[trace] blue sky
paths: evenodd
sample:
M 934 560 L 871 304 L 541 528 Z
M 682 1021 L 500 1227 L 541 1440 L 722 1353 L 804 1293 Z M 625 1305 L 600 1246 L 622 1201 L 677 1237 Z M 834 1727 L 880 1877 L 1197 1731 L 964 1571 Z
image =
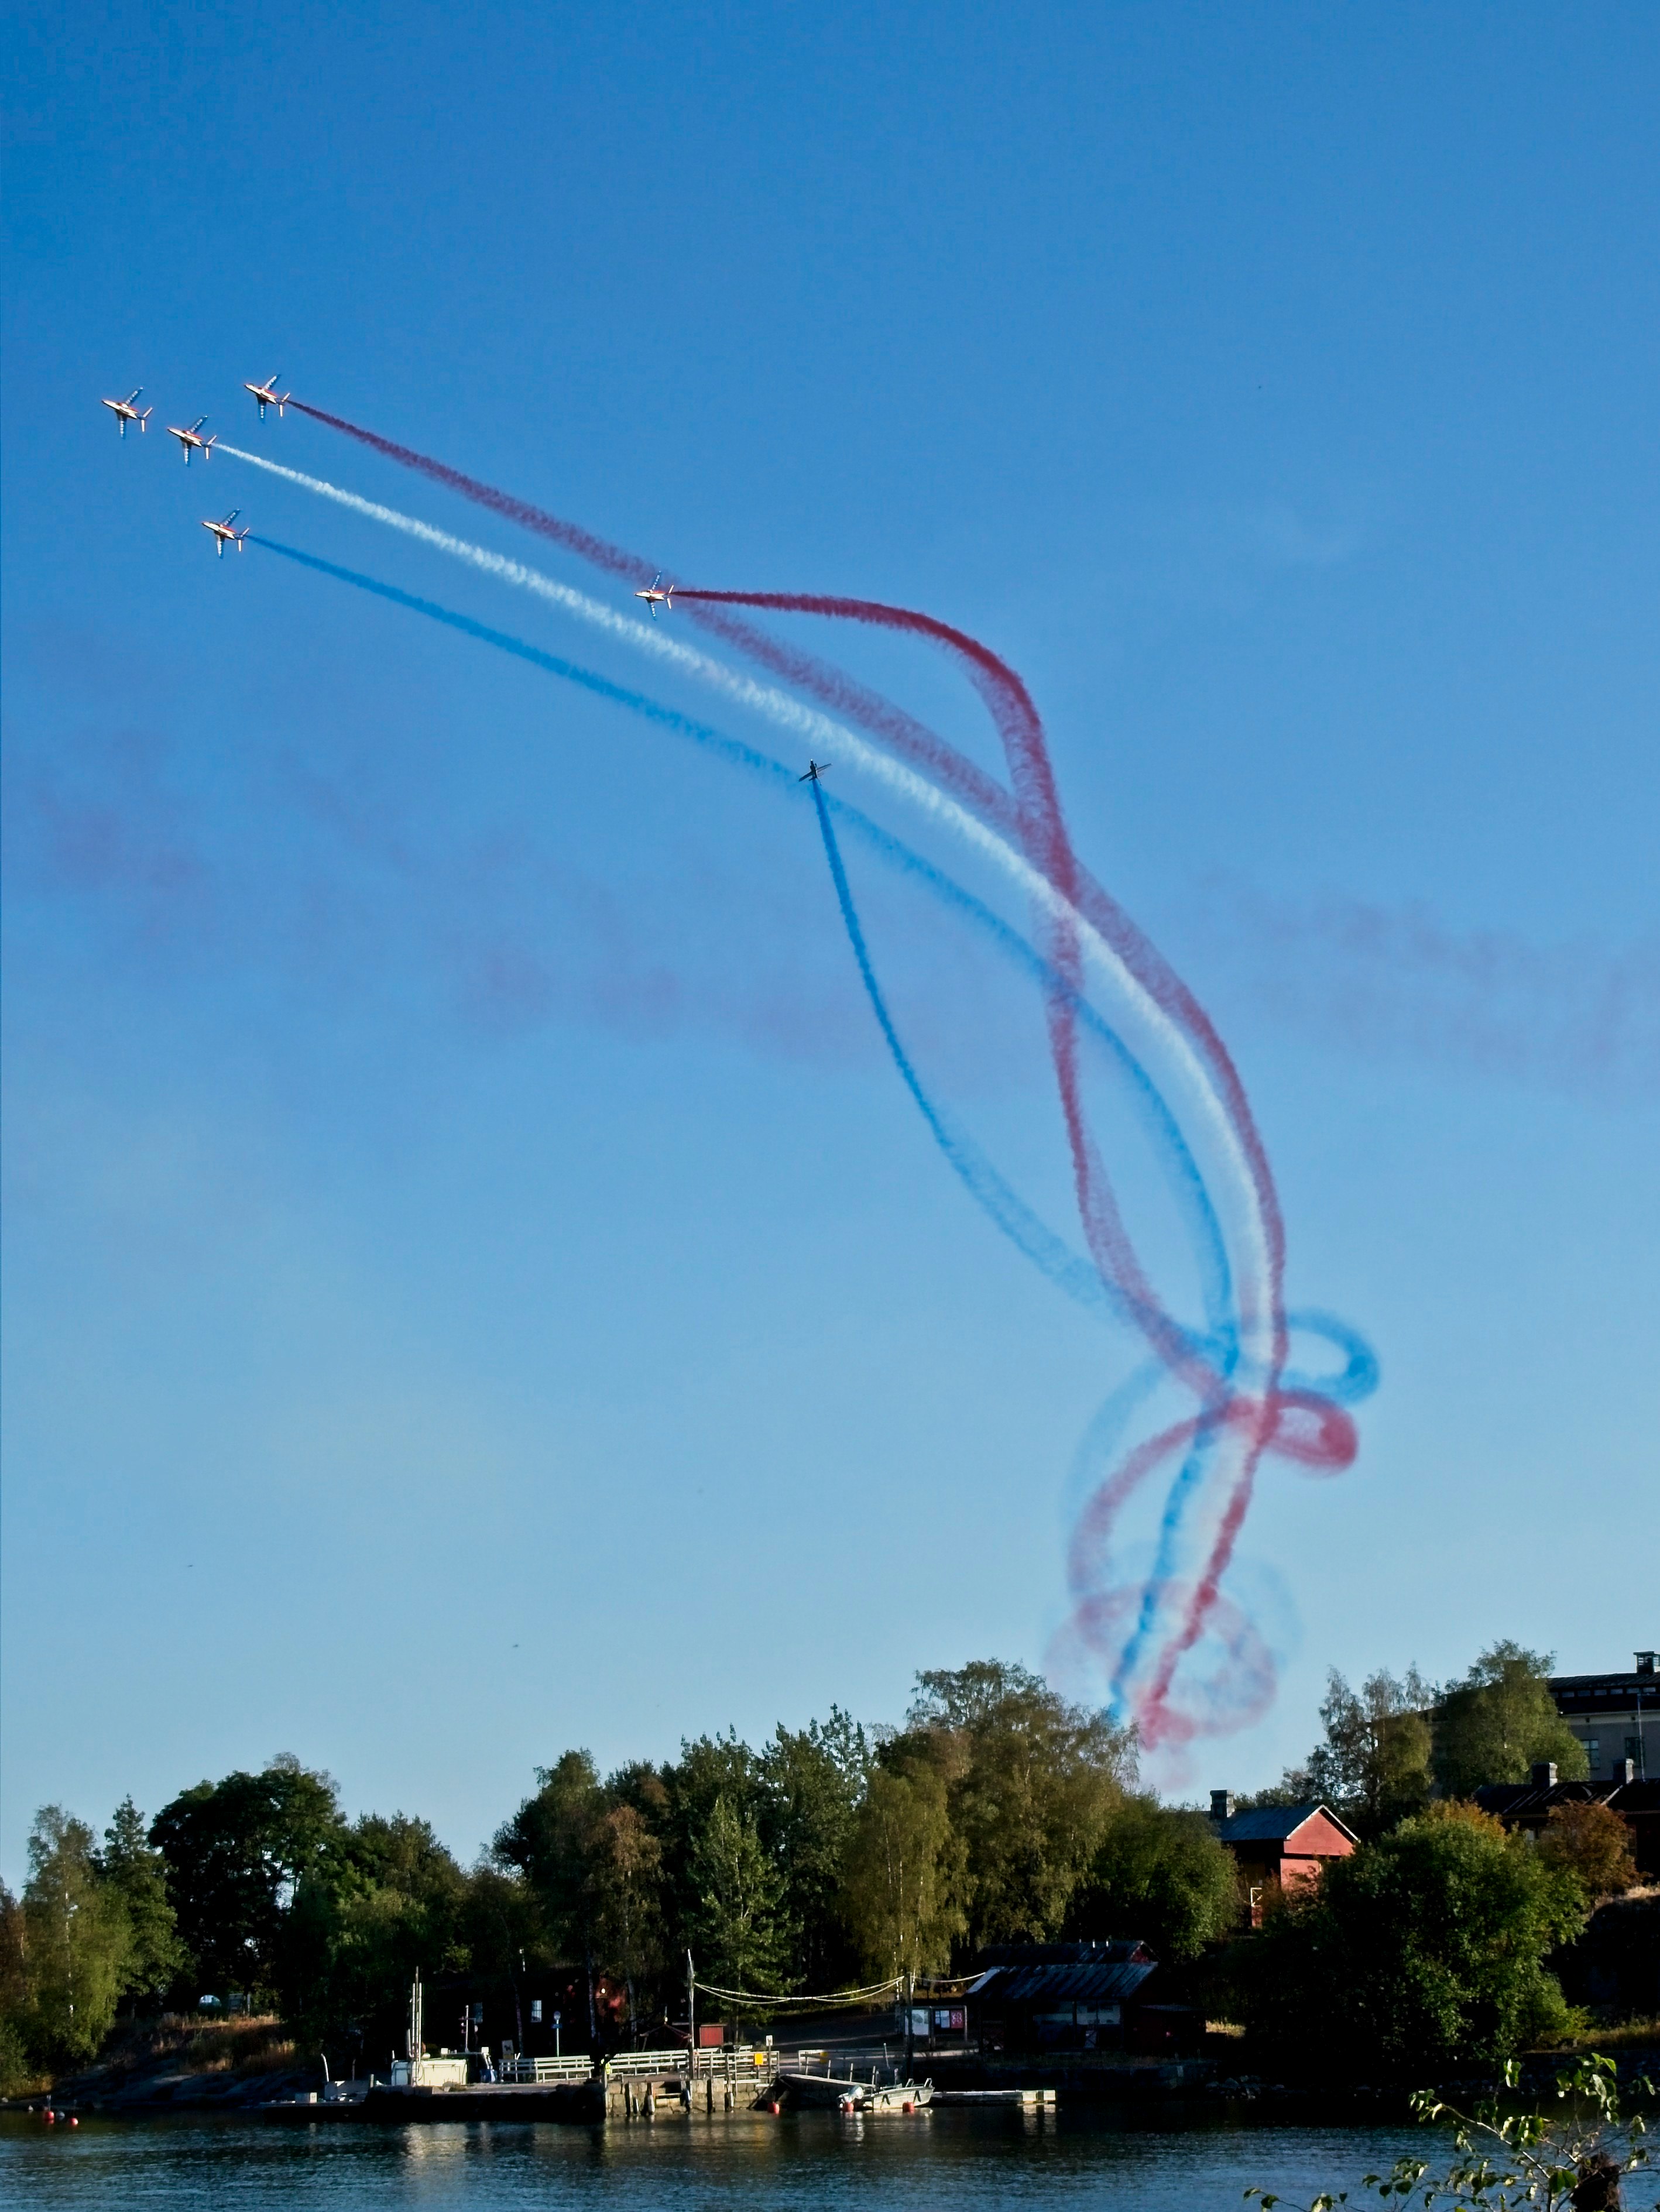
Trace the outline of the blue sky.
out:
M 1382 1362 L 1354 1468 L 1327 1482 L 1270 1467 L 1245 1530 L 1238 1583 L 1281 1668 L 1268 1717 L 1201 1750 L 1180 1787 L 1260 1784 L 1308 1745 L 1326 1667 L 1455 1669 L 1506 1633 L 1589 1668 L 1655 1641 L 1659 933 L 1656 851 L 1657 23 L 1651 9 L 1179 7 L 330 9 L 25 8 L 14 17 L 7 199 L 4 1865 L 15 1880 L 33 1807 L 56 1798 L 94 1818 L 289 1747 L 337 1773 L 348 1803 L 424 1811 L 470 1853 L 565 1744 L 660 1756 L 706 1725 L 760 1732 L 829 1707 L 897 1718 L 913 1671 L 991 1652 L 1039 1664 L 1062 1616 L 1067 1470 L 1126 1349 L 1061 1301 L 965 1201 L 885 1057 L 841 929 L 811 815 L 537 669 L 257 550 L 216 562 L 196 521 L 236 503 L 258 531 L 637 683 L 550 612 L 224 458 L 184 471 L 161 424 L 188 420 L 591 587 L 560 556 L 294 415 L 259 429 L 240 383 L 279 367 L 295 391 L 711 581 L 895 599 L 961 623 L 1021 670 L 1043 709 L 1077 847 L 1209 1007 L 1245 1076 L 1286 1206 L 1290 1300 L 1341 1314 Z M 881 976 L 929 1083 L 1035 1203 L 1065 1221 L 1067 1179 L 1032 997 L 936 903 L 850 857 Z M 996 765 L 972 696 L 916 647 L 803 632 Z M 122 442 L 96 400 L 142 381 L 156 418 Z M 1127 1133 L 1114 1164 L 1150 1210 L 1152 1169 Z

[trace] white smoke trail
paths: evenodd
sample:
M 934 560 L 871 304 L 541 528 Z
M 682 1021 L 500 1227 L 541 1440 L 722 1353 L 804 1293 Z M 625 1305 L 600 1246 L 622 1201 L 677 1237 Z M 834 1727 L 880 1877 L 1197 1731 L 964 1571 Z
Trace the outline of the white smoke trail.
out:
M 636 621 L 535 569 L 378 502 L 222 442 L 216 449 L 422 543 L 499 580 L 521 589 L 635 650 L 679 671 L 817 746 L 836 747 L 836 756 L 903 798 L 997 867 L 1051 918 L 1075 934 L 1088 960 L 1118 1000 L 1129 1007 L 1140 1029 L 1158 1042 L 1221 1154 L 1243 1225 L 1246 1266 L 1237 1272 L 1242 1350 L 1249 1371 L 1268 1372 L 1274 1353 L 1274 1304 L 1268 1243 L 1252 1176 L 1231 1116 L 1189 1039 L 1091 922 L 1013 846 L 956 800 L 848 727 L 793 697 L 666 635 L 660 624 Z

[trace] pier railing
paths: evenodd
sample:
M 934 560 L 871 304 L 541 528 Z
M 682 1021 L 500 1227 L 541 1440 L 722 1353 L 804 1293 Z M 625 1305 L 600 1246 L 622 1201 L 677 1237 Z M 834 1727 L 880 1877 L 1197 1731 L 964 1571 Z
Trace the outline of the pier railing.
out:
M 510 2082 L 582 2083 L 590 2079 L 595 2070 L 593 2059 L 585 2054 L 573 2057 L 520 2057 L 503 2063 L 501 2078 Z
M 607 2079 L 619 2080 L 680 2074 L 695 2080 L 769 2082 L 781 2062 L 781 2053 L 755 2045 L 714 2045 L 690 2050 L 684 2045 L 666 2049 L 616 2053 L 604 2063 Z

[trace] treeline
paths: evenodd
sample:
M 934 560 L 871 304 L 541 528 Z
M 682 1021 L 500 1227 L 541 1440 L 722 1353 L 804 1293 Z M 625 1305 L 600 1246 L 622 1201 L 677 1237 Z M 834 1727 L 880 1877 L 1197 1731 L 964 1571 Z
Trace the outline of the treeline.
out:
M 587 1751 L 569 1749 L 546 1769 L 473 1867 L 462 1868 L 423 1820 L 405 1814 L 344 1816 L 333 1781 L 289 1757 L 185 1790 L 147 1822 L 129 1799 L 101 1836 L 54 1806 L 37 1815 L 21 1898 L 0 1889 L 0 2087 L 87 2062 L 119 2015 L 195 2008 L 204 1992 L 277 2011 L 297 2034 L 378 2065 L 402 2041 L 404 1999 L 414 1969 L 515 1999 L 526 1978 L 615 1993 L 593 2015 L 597 2042 L 660 2038 L 684 2014 L 686 1951 L 707 1984 L 781 1995 L 967 1967 L 991 1943 L 1138 1936 L 1168 1965 L 1196 1960 L 1242 1921 L 1236 1866 L 1207 1818 L 1138 1789 L 1132 1732 L 1067 1701 L 1024 1668 L 986 1662 L 921 1675 L 903 1727 L 872 1731 L 840 1711 L 753 1747 L 730 1733 L 684 1743 L 676 1761 L 633 1763 L 602 1777 Z M 1544 1685 L 1549 1659 L 1503 1643 L 1445 1689 L 1380 1672 L 1355 1690 L 1332 1675 L 1315 1751 L 1255 1803 L 1325 1801 L 1363 1838 L 1363 1849 L 1193 1985 L 1217 2015 L 1243 2020 L 1265 2048 L 1312 2044 L 1362 2063 L 1385 2063 L 1398 2029 L 1420 2049 L 1502 2050 L 1563 2029 L 1566 2016 L 1543 1960 L 1632 1869 L 1618 1817 L 1590 1806 L 1535 1850 L 1463 1802 L 1483 1782 L 1523 1779 L 1544 1758 L 1570 1779 L 1585 1766 Z M 587 2007 L 566 2006 L 567 2047 L 584 2040 Z
M 1363 1838 L 1376 1838 L 1435 1801 L 1464 1801 L 1486 1784 L 1527 1781 L 1535 1762 L 1554 1762 L 1563 1782 L 1586 1778 L 1586 1752 L 1558 1712 L 1548 1681 L 1554 1659 L 1505 1639 L 1482 1653 L 1462 1678 L 1439 1688 L 1426 1682 L 1414 1666 L 1402 1678 L 1380 1669 L 1355 1690 L 1334 1669 L 1320 1712 L 1324 1735 L 1303 1765 L 1287 1769 L 1280 1785 L 1239 1802 L 1250 1806 L 1323 1801 Z
M 1205 1818 L 1137 1790 L 1132 1732 L 1067 1702 L 1025 1668 L 988 1661 L 921 1675 L 903 1727 L 873 1732 L 840 1711 L 753 1748 L 733 1735 L 699 1737 L 670 1763 L 635 1762 L 602 1778 L 587 1751 L 569 1750 L 547 1768 L 476 1865 L 464 1869 L 418 1817 L 343 1814 L 333 1781 L 289 1757 L 185 1790 L 146 1823 L 129 1800 L 102 1837 L 54 1807 L 37 1817 L 23 1896 L 0 1893 L 0 2067 L 15 2079 L 88 2060 L 119 2013 L 192 2008 L 206 1991 L 277 2010 L 300 2033 L 381 2057 L 401 2039 L 404 1995 L 414 1968 L 502 1988 L 563 1966 L 608 1979 L 622 1994 L 613 2033 L 638 2037 L 684 2014 L 684 1954 L 692 1951 L 700 1978 L 733 1990 L 808 1993 L 968 1963 L 985 1943 L 1139 1934 L 1164 1959 L 1194 1957 L 1237 1917 L 1235 1870 Z

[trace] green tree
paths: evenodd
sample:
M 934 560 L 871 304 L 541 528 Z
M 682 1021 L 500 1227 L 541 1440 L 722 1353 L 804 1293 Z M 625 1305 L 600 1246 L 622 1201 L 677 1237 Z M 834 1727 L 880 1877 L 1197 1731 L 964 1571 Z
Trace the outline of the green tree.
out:
M 689 1932 L 702 1977 L 727 1989 L 782 1994 L 787 1972 L 786 1938 L 778 1917 L 784 1885 L 763 1844 L 756 1819 L 733 1808 L 724 1797 L 718 1797 L 691 1852 L 690 1870 L 699 1903 Z
M 1335 1668 L 1329 1673 L 1327 1694 L 1320 1711 L 1326 1734 L 1304 1770 L 1286 1778 L 1299 1786 L 1294 1801 L 1313 1799 L 1331 1804 L 1362 1837 L 1373 1837 L 1426 1806 L 1432 1782 L 1431 1710 L 1436 1694 L 1414 1666 L 1402 1680 L 1379 1669 L 1355 1692 Z
M 992 1661 L 974 1662 L 958 1670 L 922 1673 L 908 1723 L 909 1735 L 947 1778 L 951 1823 L 966 1853 L 966 1877 L 961 1898 L 970 1944 L 1051 1938 L 1061 1929 L 1075 1890 L 1085 1880 L 1133 1767 L 1134 1736 L 1100 1714 L 1070 1705 L 1038 1677 L 1022 1667 Z
M 585 1960 L 593 1947 L 595 1898 L 592 1875 L 594 1833 L 608 1807 L 592 1756 L 584 1749 L 564 1752 L 553 1767 L 537 1769 L 538 1790 L 497 1832 L 492 1847 L 497 1861 L 520 1872 L 536 1897 L 546 1936 L 556 1954 L 564 1960 Z
M 781 1723 L 759 1762 L 763 1790 L 760 1832 L 782 1878 L 780 1923 L 787 1932 L 794 1985 L 811 1990 L 830 1990 L 848 1977 L 854 1964 L 840 1911 L 844 1859 L 874 1756 L 865 1730 L 836 1706 L 826 1723 L 812 1722 L 805 1731 L 788 1731 Z
M 515 2039 L 522 2048 L 524 2038 L 522 1979 L 533 1958 L 539 1966 L 548 1961 L 539 1940 L 540 1928 L 534 1895 L 528 1883 L 518 1874 L 507 1872 L 486 1859 L 478 1863 L 465 1879 L 464 1896 L 458 1920 L 458 1933 L 472 1972 L 496 1980 L 514 2006 L 517 2028 Z
M 104 1879 L 119 1896 L 125 1909 L 132 1940 L 124 1994 L 131 1996 L 141 2007 L 158 2008 L 188 1968 L 187 1953 L 177 1933 L 176 1917 L 167 1894 L 166 1860 L 161 1850 L 149 1843 L 143 1819 L 130 1795 L 119 1804 L 106 1832 L 99 1863 Z
M 30 1872 L 21 1901 L 33 2003 L 25 2037 L 34 2055 L 49 2064 L 86 2062 L 95 2055 L 109 2030 L 129 1972 L 134 1943 L 119 1891 L 101 1878 L 92 1829 L 57 1806 L 46 1806 L 37 1814 L 28 1844 Z
M 366 1814 L 354 1823 L 345 1852 L 346 1868 L 327 1891 L 326 1976 L 313 2024 L 319 2034 L 356 2052 L 395 2049 L 400 2041 L 407 1989 L 417 1968 L 429 1976 L 466 1971 L 472 1959 L 461 1931 L 468 1891 L 468 1879 L 425 1820 L 398 1814 L 390 1816 Z
M 1553 1655 L 1534 1653 L 1506 1639 L 1481 1653 L 1462 1682 L 1444 1691 L 1433 1714 L 1434 1769 L 1442 1792 L 1450 1798 L 1467 1798 L 1484 1784 L 1525 1782 L 1535 1762 L 1554 1761 L 1562 1780 L 1584 1779 L 1589 1771 L 1585 1751 L 1558 1713 L 1546 1680 L 1554 1662 Z
M 34 1989 L 29 1962 L 27 1926 L 21 1903 L 0 1880 L 0 2097 L 21 2094 L 34 2085 L 40 2073 L 29 2055 L 26 2036 L 33 2021 Z
M 149 1835 L 167 1862 L 168 1896 L 200 1987 L 274 1996 L 311 1977 L 313 1947 L 309 1940 L 317 1915 L 318 1888 L 343 1869 L 347 1830 L 331 1778 L 283 1753 L 258 1774 L 236 1771 L 216 1784 L 205 1781 L 178 1796 L 155 1817 Z M 303 1884 L 311 1881 L 303 1929 L 294 1930 L 297 1946 L 289 1944 L 289 1914 Z
M 1163 1961 L 1186 1960 L 1231 1930 L 1240 1917 L 1236 1863 L 1202 1814 L 1162 1805 L 1150 1795 L 1128 1795 L 1111 1814 L 1084 1884 L 1076 1894 L 1067 1923 L 1068 1932 L 1092 1940 L 1138 1936 Z
M 631 2027 L 640 2020 L 642 1989 L 662 1964 L 663 1845 L 636 1806 L 627 1802 L 614 1804 L 599 1817 L 590 1834 L 590 1882 L 596 1941 L 603 1960 L 620 1972 L 627 1992 Z
M 845 1863 L 843 1913 L 861 1958 L 871 1973 L 882 1977 L 933 1973 L 948 1965 L 952 1945 L 967 1925 L 960 1899 L 965 1869 L 963 1845 L 952 1830 L 946 1777 L 935 1762 L 920 1756 L 905 1764 L 883 1764 L 873 1771 L 850 1835 Z
M 1584 1903 L 1573 1878 L 1547 1866 L 1525 1837 L 1507 1838 L 1499 1823 L 1469 1805 L 1438 1803 L 1327 1868 L 1317 1887 L 1292 1899 L 1237 1956 L 1239 2001 L 1247 2027 L 1274 2057 L 1319 2054 L 1333 2066 L 1395 2075 L 1460 2062 L 1491 2063 L 1562 2031 L 1567 2017 L 1559 1986 L 1543 1967 L 1544 1955 L 1584 1925 Z

